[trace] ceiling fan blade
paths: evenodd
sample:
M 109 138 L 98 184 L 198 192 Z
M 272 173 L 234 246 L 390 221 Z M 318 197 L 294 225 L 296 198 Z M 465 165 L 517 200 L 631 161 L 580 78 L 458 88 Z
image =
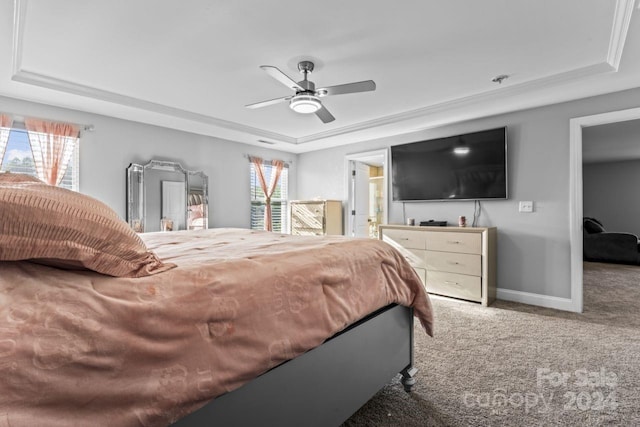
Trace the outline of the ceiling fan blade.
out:
M 288 97 L 283 97 L 255 103 L 251 104 L 245 105 L 246 108 L 254 109 L 272 105 L 288 100 L 289 100 L 294 96 L 286 96 Z
M 327 123 L 331 122 L 335 120 L 335 118 L 323 105 L 322 107 L 314 113 L 321 119 L 323 123 Z
M 318 89 L 316 91 L 317 96 L 324 96 L 345 94 L 361 92 L 372 91 L 376 90 L 376 85 L 374 81 L 370 80 L 358 82 L 332 86 Z
M 299 91 L 305 90 L 300 85 L 289 77 L 276 67 L 267 65 L 263 65 L 259 67 L 266 72 L 272 77 L 289 88 L 295 90 L 301 90 Z

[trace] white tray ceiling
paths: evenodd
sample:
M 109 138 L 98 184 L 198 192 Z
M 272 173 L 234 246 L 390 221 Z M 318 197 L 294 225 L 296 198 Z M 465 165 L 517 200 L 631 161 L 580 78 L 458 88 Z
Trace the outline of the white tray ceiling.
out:
M 604 1 L 600 0 L 502 0 L 429 2 L 414 0 L 399 2 L 361 0 L 314 2 L 280 0 L 275 2 L 190 0 L 181 2 L 149 1 L 18 0 L 1 2 L 0 54 L 12 60 L 0 63 L 0 94 L 256 144 L 259 139 L 277 142 L 275 147 L 295 153 L 412 131 L 456 121 L 640 86 L 640 19 L 633 0 Z M 313 115 L 295 114 L 285 103 L 252 111 L 243 105 L 292 93 L 257 67 L 264 64 L 276 66 L 296 80 L 302 79 L 295 65 L 302 59 L 315 61 L 316 69 L 310 77 L 319 87 L 370 79 L 377 83 L 377 91 L 323 98 L 323 103 L 337 119 L 326 125 Z M 490 81 L 498 74 L 511 76 L 500 85 Z

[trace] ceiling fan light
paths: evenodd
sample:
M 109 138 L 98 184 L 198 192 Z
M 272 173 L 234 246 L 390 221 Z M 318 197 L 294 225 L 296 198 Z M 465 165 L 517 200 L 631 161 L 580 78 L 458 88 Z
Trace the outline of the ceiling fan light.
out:
M 310 95 L 297 95 L 291 99 L 290 104 L 290 108 L 296 112 L 304 114 L 308 114 L 317 112 L 322 106 L 320 100 L 316 96 Z

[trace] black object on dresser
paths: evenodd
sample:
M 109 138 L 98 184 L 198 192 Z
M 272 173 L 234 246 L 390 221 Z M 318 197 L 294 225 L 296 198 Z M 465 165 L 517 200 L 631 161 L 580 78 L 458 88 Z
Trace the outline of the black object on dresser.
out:
M 447 221 L 440 221 L 430 220 L 428 221 L 422 221 L 420 222 L 420 226 L 441 226 L 446 227 L 447 225 Z

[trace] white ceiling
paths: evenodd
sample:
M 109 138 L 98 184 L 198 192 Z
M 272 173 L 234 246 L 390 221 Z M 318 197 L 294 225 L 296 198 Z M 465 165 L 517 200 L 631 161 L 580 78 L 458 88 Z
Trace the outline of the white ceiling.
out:
M 414 131 L 453 122 L 640 86 L 640 19 L 635 0 L 476 0 L 430 1 L 330 0 L 322 2 L 279 0 L 275 2 L 206 0 L 160 1 L 7 0 L 0 2 L 0 55 L 11 60 L 0 62 L 0 95 L 50 104 L 254 144 L 261 140 L 275 142 L 274 148 L 292 152 L 302 152 Z M 299 60 L 313 60 L 317 68 L 309 78 L 320 87 L 371 79 L 377 83 L 377 91 L 321 98 L 337 120 L 325 125 L 314 115 L 300 115 L 290 110 L 286 103 L 253 110 L 243 105 L 293 93 L 259 69 L 259 65 L 274 65 L 296 80 L 302 79 L 295 66 Z M 492 78 L 502 73 L 511 76 L 501 84 L 491 82 Z

